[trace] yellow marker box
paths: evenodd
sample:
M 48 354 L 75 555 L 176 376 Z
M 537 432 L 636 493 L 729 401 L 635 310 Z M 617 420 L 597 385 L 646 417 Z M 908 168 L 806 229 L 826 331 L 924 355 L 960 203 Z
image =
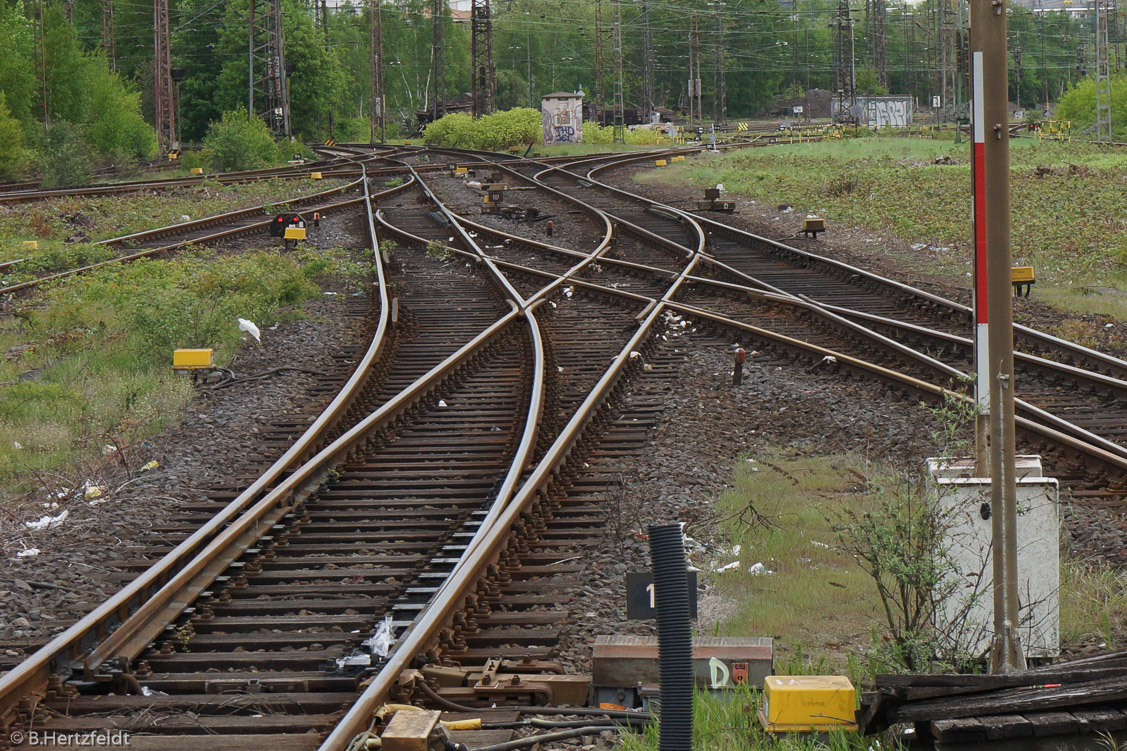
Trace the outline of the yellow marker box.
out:
M 306 240 L 306 228 L 290 227 L 286 227 L 284 235 L 284 239 L 288 241 L 291 240 Z
M 684 161 L 685 157 L 682 155 L 677 155 L 679 156 L 674 156 L 671 161 L 674 162 L 679 162 Z
M 322 173 L 320 172 L 312 172 L 310 176 L 312 180 L 318 180 L 322 179 Z
M 1025 284 L 1035 282 L 1034 266 L 1023 266 L 1021 267 L 1011 267 L 1011 282 L 1014 284 Z
M 661 167 L 667 165 L 667 161 L 665 160 L 656 160 L 655 162 L 655 166 Z
M 800 732 L 823 731 L 833 728 L 838 728 L 852 731 L 857 729 L 855 717 L 857 698 L 856 690 L 848 678 L 841 676 L 769 676 L 765 678 L 764 702 L 758 716 L 768 732 Z
M 190 168 L 189 172 L 192 175 L 203 175 L 203 168 L 200 167 Z
M 34 240 L 29 241 L 22 241 L 22 248 L 26 250 L 38 250 L 38 242 Z
M 173 370 L 213 369 L 213 349 L 176 349 L 173 354 Z

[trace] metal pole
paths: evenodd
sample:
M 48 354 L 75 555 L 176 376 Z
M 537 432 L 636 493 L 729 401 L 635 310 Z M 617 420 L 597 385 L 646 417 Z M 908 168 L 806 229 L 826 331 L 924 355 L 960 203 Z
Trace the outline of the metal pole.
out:
M 994 638 L 991 657 L 991 671 L 1006 673 L 1026 668 L 1018 632 L 1018 612 L 1015 455 L 1013 341 L 1010 233 L 1008 91 L 1005 0 L 971 0 L 971 31 L 974 142 L 972 170 L 974 182 L 976 354 L 980 405 L 984 389 L 988 389 L 994 613 Z
M 250 0 L 248 4 L 248 119 L 254 120 L 254 53 L 255 31 L 255 4 L 254 0 Z

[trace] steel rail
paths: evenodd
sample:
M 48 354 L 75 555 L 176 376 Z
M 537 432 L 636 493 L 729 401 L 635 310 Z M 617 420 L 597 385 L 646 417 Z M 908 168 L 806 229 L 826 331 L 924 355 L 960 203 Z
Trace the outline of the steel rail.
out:
M 513 303 L 514 310 L 318 453 L 235 519 L 116 630 L 87 656 L 84 665 L 88 676 L 110 660 L 125 669 L 148 645 L 170 623 L 235 560 L 308 494 L 325 476 L 327 466 L 338 462 L 368 440 L 372 433 L 391 424 L 495 340 L 519 318 L 525 318 L 533 347 L 534 369 L 532 390 L 522 438 L 498 493 L 498 500 L 507 500 L 531 458 L 543 409 L 546 360 L 542 337 L 533 312 L 528 309 L 521 310 Z M 370 214 L 369 225 L 376 256 L 380 255 L 374 224 Z
M 840 275 L 860 277 L 870 282 L 945 308 L 964 317 L 969 322 L 972 316 L 971 308 L 946 298 L 833 259 L 796 248 L 768 238 L 761 237 L 710 218 L 698 216 L 697 220 L 706 228 L 723 232 L 737 239 L 764 244 L 792 258 L 802 259 L 806 264 L 814 264 L 833 269 Z M 1083 358 L 1101 363 L 1107 367 L 1127 374 L 1127 361 L 1115 357 L 1054 336 L 1036 329 L 1015 323 L 1014 330 L 1026 336 Z M 594 179 L 593 174 L 637 159 L 625 159 L 620 162 L 599 166 L 589 171 L 584 177 L 599 186 L 651 205 L 676 210 L 658 201 L 614 187 Z
M 0 294 L 24 291 L 45 283 L 58 281 L 66 277 L 84 273 L 106 266 L 130 262 L 134 260 L 172 251 L 192 245 L 198 245 L 257 232 L 268 228 L 271 220 L 265 220 L 230 229 L 156 248 L 149 248 L 126 255 L 112 258 L 60 272 L 0 288 Z M 321 211 L 333 211 L 364 203 L 364 197 L 314 206 Z M 198 220 L 206 227 L 210 219 Z M 393 188 L 381 195 L 387 195 L 399 188 Z
M 968 404 L 973 404 L 973 397 L 846 355 L 772 332 L 696 307 L 678 303 L 670 303 L 668 307 L 716 324 L 748 332 L 785 347 L 818 355 L 834 357 L 838 364 L 869 373 L 888 383 L 905 385 L 916 389 L 921 393 L 941 398 L 945 395 Z M 1018 417 L 1016 423 L 1024 430 L 1090 456 L 1108 466 L 1117 469 L 1121 475 L 1127 475 L 1127 457 L 1105 450 L 1086 441 L 1024 417 Z
M 746 286 L 690 275 L 685 281 L 741 293 L 761 301 L 801 308 L 829 324 L 842 327 L 856 335 L 900 354 L 955 383 L 966 383 L 970 375 L 937 359 L 848 319 L 854 312 L 846 309 L 822 304 L 804 295 L 797 296 L 783 292 L 766 292 Z M 1016 405 L 1034 422 L 1038 421 L 1062 433 L 1071 435 L 1105 452 L 1127 457 L 1127 448 L 1105 438 L 1019 398 Z M 1019 359 L 1028 366 L 1045 370 L 1078 380 L 1084 380 L 1127 396 L 1127 382 L 1098 373 L 1087 371 L 1033 355 L 1021 353 Z M 912 331 L 922 335 L 939 337 L 949 342 L 970 346 L 969 339 L 927 329 L 871 314 L 857 314 L 870 322 Z M 459 217 L 460 221 L 483 231 L 546 251 L 569 256 L 583 255 L 582 253 L 510 234 Z M 553 274 L 494 258 L 499 266 L 549 276 Z M 601 264 L 622 263 L 651 272 L 664 272 L 661 268 L 603 258 Z M 585 282 L 581 286 L 611 294 L 623 294 L 622 290 Z M 693 305 L 694 309 L 707 310 Z
M 385 348 L 390 315 L 386 278 L 373 221 L 370 214 L 368 224 L 377 276 L 377 290 L 380 300 L 380 318 L 370 344 L 345 385 L 329 405 L 297 441 L 253 483 L 199 529 L 115 594 L 61 634 L 55 637 L 15 668 L 0 677 L 0 724 L 8 728 L 18 712 L 41 697 L 55 676 L 69 670 L 81 660 L 89 647 L 137 610 L 228 524 L 237 518 L 268 487 L 279 479 L 321 436 L 338 415 L 343 414 L 368 377 L 372 366 Z M 371 197 L 365 180 L 365 201 L 370 205 Z M 394 188 L 384 194 L 402 189 Z
M 924 367 L 945 376 L 953 383 L 966 382 L 969 374 L 848 319 L 842 309 L 834 310 L 806 296 L 797 296 L 749 276 L 708 256 L 707 261 L 732 273 L 767 288 L 767 292 L 700 277 L 689 277 L 693 282 L 729 288 L 760 299 L 803 307 L 812 314 L 834 325 L 841 326 L 861 337 L 916 361 Z M 1039 424 L 1062 435 L 1069 435 L 1102 454 L 1127 457 L 1127 447 L 1104 438 L 1032 404 L 1025 399 L 1017 399 L 1017 407 L 1028 416 L 1029 425 Z M 1086 371 L 1032 355 L 1023 354 L 1021 360 L 1031 366 L 1053 371 L 1075 379 L 1083 378 L 1104 387 L 1113 388 L 1120 393 L 1127 388 L 1127 382 L 1095 372 Z M 694 220 L 689 214 L 661 204 L 662 209 L 681 222 Z M 900 322 L 867 314 L 868 319 L 876 319 L 888 325 L 899 326 Z M 536 243 L 544 250 L 555 251 L 554 246 Z M 612 190 L 633 197 L 642 198 L 607 185 Z M 537 173 L 535 180 L 539 185 L 539 178 L 543 173 Z M 635 156 L 622 161 L 634 161 Z
M 400 673 L 435 636 L 470 590 L 486 567 L 497 558 L 513 526 L 567 458 L 598 408 L 605 402 L 633 359 L 630 355 L 640 348 L 659 319 L 666 305 L 699 262 L 704 246 L 704 235 L 701 229 L 699 247 L 660 300 L 649 307 L 637 329 L 572 416 L 515 496 L 496 516 L 495 522 L 478 530 L 453 571 L 412 624 L 366 689 L 320 746 L 318 751 L 344 751 L 369 725 L 373 712 L 389 695 Z
M 221 533 L 160 591 L 90 654 L 85 663 L 88 673 L 111 657 L 132 660 L 235 560 L 319 483 L 329 466 L 333 465 L 376 430 L 390 424 L 449 375 L 495 338 L 489 337 L 474 339 L 475 346 L 461 349 L 359 423 L 296 470 Z M 533 346 L 533 382 L 525 429 L 499 493 L 509 494 L 530 459 L 543 409 L 545 356 L 542 337 L 536 320 L 519 295 L 512 298 L 515 313 L 526 321 Z M 497 282 L 506 293 L 515 291 L 499 271 L 492 267 Z M 426 187 L 413 172 L 411 181 L 426 192 Z M 378 244 L 370 214 L 369 220 L 378 254 Z

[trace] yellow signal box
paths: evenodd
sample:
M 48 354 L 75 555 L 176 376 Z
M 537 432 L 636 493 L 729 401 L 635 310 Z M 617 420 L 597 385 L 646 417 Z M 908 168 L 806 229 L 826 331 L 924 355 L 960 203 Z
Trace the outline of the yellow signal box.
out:
M 759 712 L 759 719 L 767 731 L 776 733 L 825 732 L 834 729 L 854 731 L 858 728 L 855 717 L 857 697 L 856 690 L 848 678 L 841 676 L 769 676 L 765 679 L 764 702 Z
M 181 373 L 197 370 L 209 370 L 214 368 L 213 361 L 213 349 L 176 349 L 173 354 L 173 363 L 172 368 L 174 372 Z
M 320 172 L 312 172 L 310 176 L 312 180 L 318 180 L 322 179 L 322 173 Z
M 662 167 L 667 165 L 667 161 L 665 160 L 656 160 L 655 162 L 655 166 Z
M 306 229 L 302 227 L 286 227 L 283 238 L 287 241 L 307 240 Z

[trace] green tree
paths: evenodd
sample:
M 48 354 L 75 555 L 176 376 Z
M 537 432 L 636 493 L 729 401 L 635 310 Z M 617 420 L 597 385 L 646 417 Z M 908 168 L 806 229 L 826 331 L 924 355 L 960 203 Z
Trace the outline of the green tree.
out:
M 154 129 L 146 123 L 141 113 L 139 92 L 129 90 L 121 79 L 109 71 L 105 59 L 100 57 L 91 57 L 86 60 L 86 70 L 97 74 L 88 77 L 87 93 L 89 101 L 86 123 L 87 134 L 92 144 L 100 153 L 112 156 L 117 160 L 151 159 L 156 153 L 157 147 Z
M 63 120 L 52 123 L 46 135 L 39 158 L 39 164 L 43 174 L 42 181 L 43 188 L 56 188 L 87 184 L 91 179 L 91 165 L 90 156 L 91 148 L 79 126 Z
M 1094 77 L 1090 76 L 1079 81 L 1062 96 L 1057 108 L 1057 119 L 1073 121 L 1072 133 L 1077 134 L 1094 126 L 1096 114 L 1096 87 Z M 1127 139 L 1127 102 L 1123 98 L 1113 96 L 1111 102 L 1111 117 L 1114 140 Z M 1116 74 L 1111 76 L 1110 84 L 1112 91 L 1124 91 L 1127 86 L 1127 74 Z
M 32 37 L 30 24 L 24 15 L 22 3 L 11 4 L 0 2 L 0 92 L 4 93 L 10 113 L 30 131 L 33 124 L 32 108 L 36 89 L 36 80 L 33 66 Z
M 24 155 L 22 147 L 23 134 L 21 126 L 18 120 L 12 116 L 7 106 L 5 94 L 0 91 L 0 177 L 11 178 L 17 175 L 24 162 Z

